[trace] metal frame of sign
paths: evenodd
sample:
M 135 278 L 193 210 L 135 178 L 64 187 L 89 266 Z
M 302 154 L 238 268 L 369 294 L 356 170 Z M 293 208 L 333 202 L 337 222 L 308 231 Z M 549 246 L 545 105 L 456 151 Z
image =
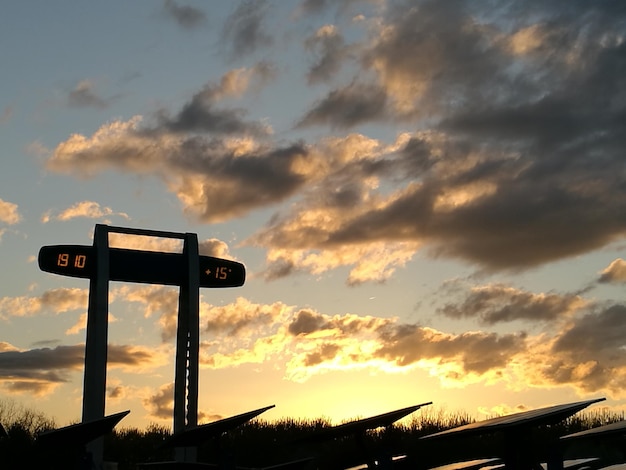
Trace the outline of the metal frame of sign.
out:
M 199 287 L 233 287 L 243 285 L 246 269 L 239 263 L 199 255 L 197 234 L 118 227 L 96 224 L 92 247 L 65 245 L 54 247 L 42 247 L 39 258 L 39 265 L 42 270 L 68 276 L 90 278 L 85 354 L 82 423 L 103 419 L 105 410 L 108 334 L 108 312 L 109 280 L 119 280 L 174 285 L 179 284 L 179 294 L 176 357 L 175 363 L 174 408 L 173 425 L 175 434 L 197 426 L 198 408 L 199 338 Z M 109 248 L 109 233 L 180 239 L 184 241 L 182 254 L 146 252 Z M 153 264 L 164 263 L 165 271 L 174 266 L 179 278 L 179 283 L 169 275 L 155 273 L 150 269 L 124 268 L 125 255 L 130 259 L 142 259 Z M 181 462 L 196 462 L 197 447 L 178 447 L 175 451 L 175 460 Z M 103 462 L 103 440 L 99 438 L 88 444 L 88 450 L 92 455 L 95 464 Z M 233 271 L 232 282 L 227 276 Z M 201 279 L 201 268 L 206 275 Z M 50 255 L 58 257 L 51 262 Z

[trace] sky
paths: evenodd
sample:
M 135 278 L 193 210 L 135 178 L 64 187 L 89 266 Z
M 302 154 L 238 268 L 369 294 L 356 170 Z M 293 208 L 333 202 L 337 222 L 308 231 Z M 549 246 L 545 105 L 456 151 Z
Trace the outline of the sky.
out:
M 275 404 L 262 418 L 328 419 L 336 423 L 430 401 L 429 410 L 466 413 L 478 418 L 602 396 L 610 410 L 626 410 L 626 8 L 622 1 L 538 0 L 488 2 L 364 0 L 83 2 L 34 0 L 6 5 L 0 18 L 0 260 L 0 400 L 43 411 L 61 426 L 81 419 L 88 280 L 41 272 L 36 261 L 41 246 L 60 244 L 91 245 L 95 224 L 197 234 L 201 254 L 235 260 L 247 266 L 243 287 L 201 289 L 199 423 Z M 172 425 L 177 287 L 111 281 L 106 413 L 132 410 L 120 426 Z M 157 251 L 181 251 L 175 239 L 111 234 L 110 246 Z

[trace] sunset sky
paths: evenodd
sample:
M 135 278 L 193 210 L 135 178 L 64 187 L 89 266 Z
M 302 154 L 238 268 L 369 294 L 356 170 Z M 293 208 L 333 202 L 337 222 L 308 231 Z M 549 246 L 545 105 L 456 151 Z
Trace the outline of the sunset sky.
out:
M 95 224 L 199 234 L 200 253 L 244 262 L 248 277 L 243 288 L 201 290 L 200 423 L 275 404 L 263 419 L 327 417 L 336 423 L 430 401 L 432 409 L 467 412 L 475 418 L 603 396 L 602 406 L 626 410 L 626 9 L 623 1 L 533 0 L 496 2 L 363 0 L 82 2 L 41 0 L 6 4 L 0 16 L 0 260 L 0 399 L 41 410 L 61 425 L 80 420 L 88 281 L 40 272 L 36 256 L 43 245 L 68 244 L 91 245 Z M 171 425 L 178 289 L 165 286 L 111 282 L 107 413 L 131 410 L 120 426 Z M 181 251 L 171 239 L 117 235 L 111 245 L 161 251 Z

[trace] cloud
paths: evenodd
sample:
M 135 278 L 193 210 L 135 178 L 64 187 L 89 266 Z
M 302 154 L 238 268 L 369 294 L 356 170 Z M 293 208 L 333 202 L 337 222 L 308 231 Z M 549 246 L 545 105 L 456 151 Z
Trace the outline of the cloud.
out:
M 318 273 L 341 266 L 353 266 L 348 283 L 383 282 L 418 251 L 430 256 L 458 259 L 487 272 L 525 270 L 599 249 L 625 238 L 626 222 L 615 214 L 625 213 L 623 159 L 625 50 L 619 21 L 609 5 L 600 9 L 584 4 L 570 5 L 565 12 L 558 4 L 534 2 L 508 5 L 496 14 L 473 2 L 421 2 L 374 11 L 364 38 L 354 40 L 350 53 L 357 70 L 348 82 L 320 92 L 321 99 L 304 112 L 299 125 L 346 129 L 384 120 L 402 130 L 393 142 L 356 134 L 308 142 L 276 143 L 266 124 L 247 120 L 245 110 L 223 107 L 223 100 L 237 97 L 266 76 L 257 68 L 232 70 L 215 83 L 208 83 L 178 110 L 164 110 L 152 116 L 105 124 L 91 136 L 73 135 L 56 147 L 47 163 L 49 170 L 87 176 L 112 168 L 131 173 L 155 175 L 179 199 L 185 212 L 205 223 L 223 221 L 284 204 L 247 243 L 267 249 L 267 280 L 300 271 Z M 265 2 L 241 2 L 230 18 L 227 37 L 241 53 L 251 53 L 250 42 L 261 35 L 269 6 Z M 316 54 L 319 77 L 330 77 L 346 45 L 332 26 L 309 36 L 309 50 Z M 378 252 L 387 260 L 376 266 L 361 264 Z
M 253 67 L 234 69 L 223 74 L 218 85 L 208 84 L 200 94 L 206 99 L 216 102 L 229 97 L 240 97 L 250 89 L 258 91 L 276 77 L 276 66 L 270 62 L 263 61 L 256 63 Z
M 623 398 L 626 381 L 626 356 L 624 352 L 624 330 L 626 326 L 626 306 L 619 304 L 614 304 L 592 311 L 573 321 L 551 338 L 538 338 L 531 354 L 524 360 L 527 373 L 526 379 L 534 386 L 571 386 L 583 394 L 603 392 L 615 398 Z
M 329 92 L 327 96 L 317 102 L 298 123 L 298 127 L 327 124 L 334 128 L 345 129 L 368 122 L 384 119 L 387 115 L 387 95 L 385 90 L 375 85 L 357 83 L 353 83 L 346 87 Z
M 219 134 L 248 134 L 262 136 L 270 132 L 262 123 L 246 122 L 243 118 L 246 112 L 242 109 L 236 109 L 216 108 L 213 101 L 215 90 L 209 89 L 194 95 L 190 101 L 186 103 L 176 116 L 171 117 L 163 110 L 159 116 L 159 127 L 154 131 L 159 132 L 161 126 L 174 133 L 197 132 L 203 132 Z
M 172 419 L 173 415 L 174 401 L 174 383 L 170 383 L 164 385 L 159 388 L 158 392 L 142 400 L 143 405 L 149 412 L 152 417 L 159 419 Z
M 352 266 L 345 284 L 354 286 L 368 282 L 384 283 L 401 267 L 411 260 L 417 248 L 413 243 L 380 243 L 363 245 L 352 245 L 340 246 L 323 250 L 305 250 L 273 248 L 268 254 L 268 266 L 262 274 L 266 280 L 273 280 L 300 272 L 309 272 L 315 275 L 319 275 L 327 271 L 344 266 Z
M 381 318 L 350 314 L 330 316 L 312 310 L 274 305 L 273 309 L 276 313 L 268 316 L 269 311 L 256 305 L 246 304 L 241 301 L 225 307 L 225 311 L 238 312 L 235 318 L 227 316 L 227 326 L 209 330 L 209 339 L 201 346 L 201 362 L 204 367 L 218 368 L 231 367 L 246 363 L 283 362 L 286 379 L 302 382 L 314 375 L 337 370 L 354 370 L 361 369 L 380 370 L 393 373 L 418 368 L 426 369 L 446 383 L 458 386 L 472 382 L 502 380 L 506 369 L 517 356 L 525 353 L 527 338 L 525 334 L 502 334 L 483 332 L 469 332 L 459 335 L 450 334 L 414 324 L 401 323 L 395 318 Z M 231 331 L 227 336 L 222 331 Z M 216 318 L 212 313 L 208 318 Z
M 76 323 L 66 330 L 65 333 L 67 335 L 73 335 L 78 334 L 82 331 L 86 329 L 87 324 L 88 314 L 86 313 L 81 313 Z M 108 317 L 108 322 L 113 323 L 117 321 L 117 319 L 114 315 L 109 312 Z
M 348 371 L 362 369 L 398 373 L 416 368 L 425 369 L 447 386 L 463 386 L 471 382 L 501 380 L 512 360 L 526 350 L 526 336 L 522 334 L 500 334 L 484 332 L 469 332 L 458 335 L 450 334 L 414 324 L 399 323 L 397 319 L 388 319 L 350 315 L 330 317 L 314 312 L 300 311 L 290 326 L 290 332 L 297 335 L 298 346 L 288 363 L 286 373 L 291 380 L 304 381 L 313 375 L 338 370 Z
M 18 205 L 4 200 L 0 199 L 0 222 L 12 225 L 16 224 L 21 221 L 22 217 L 18 210 Z
M 105 108 L 108 106 L 108 102 L 96 94 L 94 83 L 89 80 L 81 80 L 68 95 L 67 101 L 70 107 L 86 107 Z
M 165 0 L 163 6 L 163 10 L 165 14 L 175 20 L 178 24 L 180 26 L 185 29 L 193 29 L 201 26 L 207 22 L 206 14 L 202 10 L 186 5 L 180 5 L 173 0 Z
M 245 364 L 273 364 L 281 369 L 286 380 L 304 382 L 315 375 L 338 371 L 367 370 L 374 372 L 401 373 L 416 369 L 424 370 L 448 387 L 462 387 L 472 383 L 502 383 L 513 389 L 530 386 L 543 387 L 569 386 L 584 394 L 603 392 L 620 398 L 626 382 L 626 356 L 623 352 L 626 323 L 626 307 L 620 304 L 598 304 L 577 295 L 548 293 L 536 294 L 498 284 L 477 287 L 466 293 L 460 291 L 459 301 L 447 303 L 438 311 L 454 317 L 474 317 L 491 326 L 506 321 L 548 322 L 550 326 L 537 334 L 492 332 L 478 330 L 455 334 L 389 317 L 363 316 L 352 314 L 328 315 L 309 308 L 299 308 L 279 303 L 261 305 L 240 297 L 234 303 L 218 306 L 201 302 L 202 340 L 199 359 L 203 368 L 227 368 Z M 83 346 L 60 346 L 22 351 L 8 343 L 0 343 L 0 381 L 9 392 L 28 390 L 42 394 L 69 380 L 69 375 L 81 369 L 84 356 Z M 158 286 L 123 288 L 114 294 L 119 300 L 142 302 L 147 317 L 158 313 L 164 341 L 171 342 L 176 330 L 178 296 L 176 290 Z M 109 345 L 109 366 L 136 371 L 146 371 L 167 363 L 171 345 L 158 349 L 139 346 Z M 155 416 L 170 416 L 166 390 L 162 390 L 145 403 Z M 59 308 L 72 308 L 60 291 L 49 299 L 65 299 L 65 303 L 48 300 Z
M 606 269 L 602 271 L 600 276 L 597 282 L 604 283 L 622 283 L 626 282 L 626 263 L 623 259 L 619 258 L 611 263 Z
M 456 370 L 452 372 L 446 370 L 446 374 L 456 374 L 451 377 L 459 380 L 465 374 L 475 374 L 482 375 L 494 369 L 501 372 L 513 357 L 526 349 L 526 334 L 506 334 L 500 335 L 488 332 L 468 332 L 457 335 L 448 334 L 425 327 L 420 327 L 413 325 L 398 325 L 383 334 L 384 344 L 374 353 L 378 356 L 402 366 L 418 363 L 420 361 L 436 361 L 436 367 L 454 365 Z
M 311 53 L 315 59 L 307 74 L 307 79 L 309 84 L 313 84 L 330 80 L 340 69 L 344 61 L 350 57 L 350 48 L 346 46 L 344 37 L 335 25 L 326 25 L 321 27 L 312 35 L 305 39 L 304 45 L 305 49 Z
M 200 361 L 201 367 L 210 368 L 226 368 L 248 363 L 262 364 L 273 357 L 279 357 L 284 353 L 288 343 L 284 336 L 284 325 L 290 318 L 293 308 L 280 302 L 265 305 L 253 303 L 243 298 L 237 298 L 235 302 L 224 306 L 218 306 L 202 303 L 200 312 L 201 332 L 203 340 L 200 347 Z
M 450 302 L 439 308 L 437 312 L 453 318 L 478 318 L 480 322 L 488 325 L 519 320 L 546 323 L 571 316 L 586 307 L 588 303 L 578 295 L 572 294 L 565 294 L 545 293 L 535 294 L 500 284 L 473 287 L 461 302 L 455 303 Z
M 41 395 L 51 392 L 55 387 L 70 380 L 70 375 L 81 370 L 84 364 L 84 345 L 62 346 L 21 351 L 8 345 L 0 350 L 0 384 L 11 393 L 33 393 Z M 127 370 L 138 371 L 144 371 L 167 363 L 167 356 L 165 352 L 139 346 L 113 345 L 108 346 L 108 364 L 110 368 L 120 367 Z
M 305 13 L 318 13 L 327 8 L 328 0 L 302 0 L 300 5 L 300 9 Z
M 137 130 L 138 120 L 132 120 L 124 123 L 118 122 L 103 127 L 90 139 L 75 135 L 57 147 L 54 154 L 48 161 L 48 167 L 55 171 L 81 174 L 86 176 L 107 168 L 157 175 L 165 181 L 171 191 L 175 193 L 184 205 L 186 211 L 204 221 L 219 221 L 245 214 L 255 208 L 278 202 L 293 194 L 304 182 L 303 177 L 292 170 L 292 166 L 300 160 L 306 160 L 308 152 L 305 146 L 297 144 L 275 149 L 258 146 L 250 147 L 246 142 L 230 141 L 210 141 L 194 138 L 178 138 L 169 134 L 149 136 Z
M 16 297 L 6 297 L 0 298 L 0 319 L 6 320 L 11 317 L 16 317 L 33 316 L 41 313 L 46 310 L 50 310 L 54 313 L 60 313 L 74 310 L 87 308 L 88 293 L 87 289 L 69 288 L 59 288 L 46 291 L 38 297 L 28 297 L 24 296 Z
M 222 35 L 231 52 L 233 57 L 239 57 L 252 54 L 260 47 L 266 47 L 272 45 L 273 39 L 271 35 L 267 30 L 264 22 L 270 5 L 264 0 L 257 1 L 247 0 L 243 0 L 227 19 L 222 30 Z
M 138 235 L 133 235 L 111 232 L 109 236 L 109 243 L 111 247 L 142 250 L 149 251 L 182 253 L 183 247 L 183 241 L 179 239 Z M 228 244 L 222 240 L 212 238 L 198 241 L 199 255 L 234 259 L 230 253 Z
M 607 393 L 615 397 L 621 397 L 626 374 L 626 357 L 623 353 L 624 337 L 621 324 L 626 322 L 626 307 L 619 304 L 602 306 L 574 295 L 532 294 L 499 285 L 487 285 L 468 294 L 466 302 L 472 315 L 481 316 L 492 323 L 513 319 L 524 321 L 551 320 L 548 328 L 534 335 L 526 333 L 502 333 L 478 330 L 455 334 L 413 323 L 402 322 L 398 319 L 350 314 L 328 315 L 309 308 L 300 309 L 280 304 L 258 305 L 241 298 L 228 306 L 207 308 L 202 316 L 210 327 L 204 331 L 200 352 L 202 367 L 215 368 L 236 367 L 243 364 L 278 364 L 287 380 L 305 382 L 315 375 L 338 371 L 368 370 L 372 372 L 401 373 L 417 369 L 424 370 L 447 387 L 462 387 L 474 383 L 500 383 L 509 388 L 570 386 L 583 395 L 593 393 Z
M 220 258 L 226 258 L 233 259 L 233 256 L 229 252 L 229 248 L 228 244 L 218 239 L 212 238 L 199 241 L 199 255 L 210 256 Z
M 149 251 L 166 252 L 176 252 L 181 253 L 183 248 L 183 241 L 179 239 L 130 234 L 111 232 L 109 235 L 109 247 Z
M 4 124 L 8 122 L 12 119 L 14 112 L 13 107 L 11 106 L 6 106 L 0 115 L 0 124 Z
M 173 417 L 174 401 L 174 382 L 160 386 L 156 393 L 152 390 L 145 390 L 140 393 L 143 395 L 142 402 L 143 406 L 148 411 L 150 419 L 163 420 L 167 420 L 171 421 Z M 210 414 L 198 409 L 198 420 L 199 424 L 203 421 L 214 421 L 224 417 L 220 415 Z
M 170 287 L 152 285 L 144 287 L 128 289 L 124 290 L 123 299 L 129 302 L 139 302 L 145 306 L 144 314 L 146 318 L 158 314 L 158 323 L 161 328 L 161 335 L 163 343 L 171 341 L 176 335 L 178 314 L 178 289 L 174 289 Z
M 217 336 L 221 336 L 230 338 L 239 336 L 244 332 L 250 334 L 254 332 L 261 333 L 265 327 L 274 325 L 284 322 L 288 307 L 281 303 L 277 303 L 270 305 L 263 305 L 253 304 L 246 299 L 239 297 L 234 303 L 223 306 L 207 306 L 200 315 L 203 319 L 202 329 L 211 334 Z
M 120 212 L 116 212 L 112 209 L 108 207 L 101 207 L 99 203 L 92 201 L 81 201 L 68 208 L 61 211 L 56 215 L 52 215 L 51 211 L 46 212 L 42 217 L 42 223 L 47 223 L 52 220 L 61 221 L 68 221 L 80 217 L 94 219 L 100 219 L 112 216 L 121 217 L 127 220 L 131 219 L 126 213 Z

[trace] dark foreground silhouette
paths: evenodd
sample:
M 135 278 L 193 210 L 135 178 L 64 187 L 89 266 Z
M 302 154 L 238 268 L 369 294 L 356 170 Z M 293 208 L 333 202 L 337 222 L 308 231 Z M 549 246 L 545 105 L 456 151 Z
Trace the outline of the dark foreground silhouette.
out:
M 298 462 L 298 468 L 323 469 L 342 469 L 365 464 L 363 452 L 364 447 L 371 462 L 383 462 L 391 456 L 406 456 L 391 468 L 410 468 L 427 469 L 453 462 L 494 457 L 494 450 L 507 445 L 507 434 L 499 431 L 485 435 L 466 435 L 454 440 L 422 439 L 427 436 L 474 422 L 468 415 L 431 409 L 417 413 L 408 421 L 365 431 L 359 438 L 335 432 L 336 428 L 351 429 L 347 425 L 333 426 L 325 419 L 307 420 L 285 419 L 273 422 L 254 419 L 198 445 L 197 462 L 220 464 L 222 468 L 246 467 L 251 468 L 269 467 L 291 461 Z M 55 427 L 50 421 L 34 423 L 16 420 L 0 429 L 0 468 L 9 470 L 34 468 L 63 469 L 81 468 L 82 449 L 69 449 L 61 445 L 45 445 L 41 436 Z M 166 444 L 173 439 L 168 428 L 151 424 L 146 430 L 127 428 L 116 429 L 104 436 L 104 460 L 117 463 L 118 470 L 140 469 L 144 463 L 173 461 L 173 449 Z M 524 433 L 523 438 L 534 443 L 533 452 L 540 458 L 550 456 L 552 443 L 562 436 L 622 421 L 624 414 L 613 414 L 602 411 L 580 413 L 556 424 L 536 427 Z M 626 461 L 626 440 L 622 432 L 601 440 L 577 440 L 563 444 L 563 457 L 568 460 L 593 456 L 599 457 L 603 466 Z

